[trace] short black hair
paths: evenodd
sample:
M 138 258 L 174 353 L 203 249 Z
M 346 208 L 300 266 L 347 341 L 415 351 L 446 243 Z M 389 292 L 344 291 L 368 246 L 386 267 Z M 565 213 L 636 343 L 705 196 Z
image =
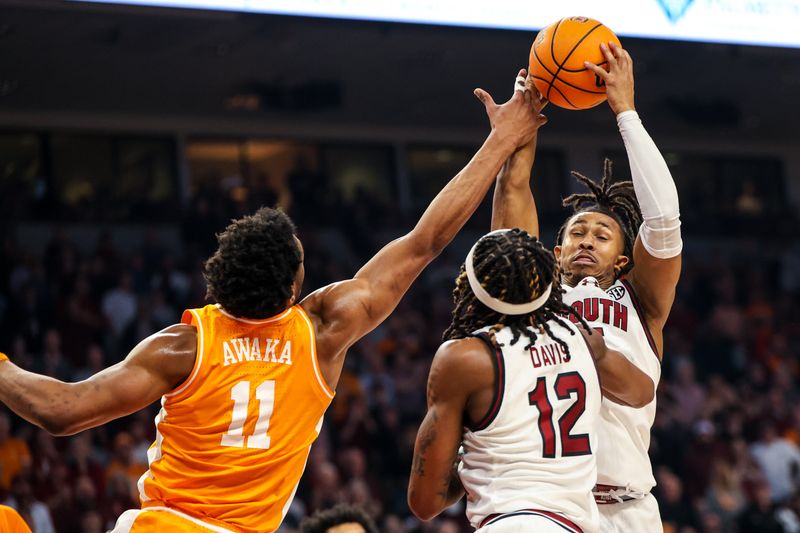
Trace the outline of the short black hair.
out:
M 330 509 L 317 511 L 314 515 L 303 520 L 301 524 L 301 533 L 325 533 L 330 529 L 336 526 L 349 523 L 357 523 L 361 525 L 367 533 L 378 533 L 377 527 L 373 521 L 364 510 L 359 507 L 343 504 L 339 504 Z
M 492 342 L 497 344 L 493 334 L 508 326 L 513 334 L 510 344 L 515 344 L 522 335 L 528 336 L 531 346 L 537 340 L 537 331 L 543 330 L 569 353 L 568 345 L 551 332 L 548 322 L 553 320 L 566 328 L 565 316 L 571 315 L 586 326 L 584 321 L 573 308 L 563 303 L 562 296 L 564 291 L 557 281 L 557 269 L 553 254 L 535 237 L 520 229 L 516 228 L 502 233 L 491 234 L 483 237 L 478 241 L 473 254 L 473 263 L 475 274 L 481 285 L 491 296 L 508 303 L 517 304 L 530 302 L 539 297 L 551 286 L 551 293 L 545 304 L 531 313 L 523 315 L 504 315 L 489 308 L 477 299 L 469 283 L 464 265 L 462 265 L 453 294 L 455 306 L 452 322 L 443 335 L 445 341 L 473 336 L 476 330 L 492 325 L 490 335 Z M 573 335 L 574 330 L 567 328 Z
M 217 235 L 219 249 L 206 261 L 204 272 L 209 294 L 227 311 L 237 317 L 258 319 L 271 317 L 283 311 L 292 294 L 292 289 L 301 261 L 301 251 L 295 239 L 296 229 L 289 217 L 280 210 L 263 207 L 254 214 L 235 220 L 221 233 Z
M 630 271 L 634 267 L 633 249 L 637 234 L 642 223 L 642 217 L 633 186 L 632 181 L 622 181 L 613 183 L 613 163 L 607 157 L 604 161 L 604 166 L 602 178 L 599 184 L 586 176 L 574 171 L 570 174 L 588 188 L 590 192 L 573 194 L 564 199 L 562 203 L 563 207 L 571 207 L 573 212 L 560 228 L 557 235 L 557 244 L 561 246 L 569 219 L 580 213 L 591 212 L 601 213 L 610 217 L 618 223 L 622 231 L 624 246 L 623 253 L 630 261 L 617 273 L 618 277 Z

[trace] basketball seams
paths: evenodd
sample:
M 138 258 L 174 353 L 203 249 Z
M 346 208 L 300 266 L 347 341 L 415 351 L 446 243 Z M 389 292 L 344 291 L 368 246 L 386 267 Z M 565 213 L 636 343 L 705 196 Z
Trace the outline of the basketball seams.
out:
M 561 61 L 557 60 L 555 47 L 559 32 L 567 32 L 564 37 L 567 42 L 559 44 L 559 51 L 563 50 L 566 44 L 579 33 L 584 25 L 571 24 L 572 20 L 566 16 L 544 30 L 544 34 L 536 39 L 531 51 L 531 76 L 546 99 L 562 105 L 559 100 L 563 101 L 563 107 L 575 109 L 588 109 L 605 102 L 606 90 L 593 90 L 594 82 L 589 82 L 588 74 L 593 74 L 588 68 L 578 69 L 567 68 L 567 64 L 573 55 L 578 51 L 591 35 L 590 43 L 601 40 L 617 41 L 615 35 L 601 22 L 592 19 L 579 21 L 591 23 L 590 29 L 586 30 L 575 43 L 570 46 L 569 51 Z M 540 47 L 549 38 L 549 54 L 545 49 Z M 596 64 L 602 68 L 608 65 L 608 60 Z M 559 77 L 562 71 L 568 79 L 576 78 L 570 81 Z M 548 65 L 546 61 L 553 61 L 553 69 Z M 571 23 L 561 29 L 564 22 Z M 556 80 L 560 81 L 563 87 L 557 85 Z M 541 76 L 532 73 L 535 69 Z
M 573 47 L 561 63 L 556 62 L 558 65 L 558 69 L 555 74 L 553 81 L 551 84 L 551 89 L 553 84 L 558 77 L 558 75 L 563 69 L 563 65 L 568 61 L 571 56 L 585 39 L 598 28 L 602 26 L 602 23 L 599 23 L 583 35 Z M 555 32 L 551 44 L 551 50 L 555 39 Z M 548 92 L 549 95 L 549 89 Z
M 553 84 L 556 79 L 562 83 L 570 87 L 585 93 L 601 95 L 605 94 L 605 91 L 592 91 L 573 84 L 560 78 L 549 69 L 538 56 L 538 53 L 534 47 L 534 56 L 537 61 L 553 78 Z M 535 76 L 536 75 L 530 74 L 533 78 L 542 80 L 549 85 L 553 85 L 547 79 Z M 582 71 L 574 71 L 563 69 L 563 71 L 573 73 Z M 602 63 L 607 65 L 607 62 Z
M 580 108 L 571 102 L 564 93 L 565 92 L 561 91 L 558 87 L 552 86 L 552 88 L 556 90 L 558 94 L 562 97 L 567 104 L 576 110 L 580 110 L 582 108 Z M 539 79 L 543 81 L 547 81 L 542 78 L 537 77 L 533 75 L 534 79 Z
M 559 64 L 555 57 L 554 50 L 554 45 L 556 38 L 557 32 L 560 26 L 564 19 L 562 18 L 556 25 L 550 38 L 550 49 L 552 61 L 557 65 Z M 553 79 L 549 83 L 547 91 L 545 98 L 549 100 L 550 93 L 553 87 L 553 84 L 557 75 L 558 69 L 555 74 L 551 72 Z M 537 54 L 537 59 L 544 67 L 544 65 L 539 59 Z M 534 46 L 534 52 L 536 55 L 536 50 Z

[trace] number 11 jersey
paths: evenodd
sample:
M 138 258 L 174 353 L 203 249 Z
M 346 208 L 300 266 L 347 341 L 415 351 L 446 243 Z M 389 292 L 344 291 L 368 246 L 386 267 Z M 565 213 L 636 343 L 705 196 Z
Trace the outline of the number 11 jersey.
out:
M 464 453 L 458 473 L 467 494 L 467 515 L 473 527 L 478 528 L 500 515 L 527 511 L 544 512 L 551 518 L 559 520 L 563 528 L 571 532 L 570 523 L 586 533 L 596 533 L 600 516 L 591 492 L 597 477 L 595 453 L 601 398 L 601 392 L 597 374 L 589 348 L 575 325 L 548 321 L 550 331 L 569 346 L 569 353 L 545 332 L 538 333 L 536 342 L 529 348 L 530 339 L 523 335 L 512 345 L 513 334 L 508 327 L 496 333 L 498 348 L 493 355 L 496 373 L 495 400 L 485 419 L 465 431 L 463 440 Z M 485 329 L 475 333 L 480 336 L 487 334 Z
M 320 432 L 323 415 L 334 395 L 324 382 L 316 356 L 313 325 L 300 306 L 294 306 L 277 316 L 263 320 L 246 320 L 231 316 L 217 305 L 184 311 L 182 322 L 197 327 L 198 348 L 194 368 L 185 382 L 161 399 L 162 407 L 156 419 L 157 437 L 148 453 L 149 469 L 138 482 L 143 509 L 168 508 L 188 515 L 218 528 L 245 533 L 277 531 L 290 505 L 305 467 L 310 447 Z

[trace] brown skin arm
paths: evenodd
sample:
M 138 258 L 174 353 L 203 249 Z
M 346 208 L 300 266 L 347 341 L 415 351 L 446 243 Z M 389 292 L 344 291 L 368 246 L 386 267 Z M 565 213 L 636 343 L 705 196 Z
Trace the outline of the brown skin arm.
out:
M 492 131 L 478 152 L 462 171 L 451 180 L 433 200 L 413 230 L 385 246 L 351 279 L 322 288 L 305 298 L 301 304 L 314 322 L 319 356 L 323 374 L 328 385 L 333 389 L 338 382 L 347 349 L 359 339 L 379 325 L 392 311 L 413 282 L 423 270 L 449 243 L 477 208 L 502 165 L 518 146 L 530 142 L 539 126 L 528 93 L 517 92 L 506 104 L 497 105 L 486 92 L 479 90 L 475 92 L 484 104 L 492 122 Z
M 633 253 L 634 267 L 626 277 L 636 291 L 645 313 L 647 323 L 654 335 L 660 356 L 663 352 L 663 329 L 674 301 L 676 288 L 681 270 L 681 256 L 662 259 L 650 255 L 637 237 Z M 596 65 L 587 62 L 586 67 L 592 70 L 605 81 L 608 103 L 616 116 L 625 111 L 635 110 L 634 99 L 634 85 L 633 60 L 627 51 L 610 42 L 608 46 L 601 44 L 601 49 L 608 64 L 608 71 Z
M 519 228 L 538 238 L 539 232 L 538 213 L 530 184 L 532 168 L 534 164 L 538 134 L 526 145 L 518 149 L 504 165 L 497 178 L 493 196 L 491 230 L 510 228 Z M 533 96 L 532 101 L 536 112 L 540 113 L 548 102 L 541 97 L 529 77 L 525 83 Z M 538 119 L 542 125 L 546 124 L 547 118 L 539 113 Z
M 440 347 L 433 360 L 429 376 L 427 391 L 428 410 L 417 434 L 411 474 L 409 479 L 408 498 L 409 507 L 416 516 L 424 521 L 431 519 L 456 502 L 465 494 L 457 474 L 458 450 L 462 440 L 464 416 L 479 418 L 488 410 L 493 389 L 494 372 L 486 345 L 478 339 L 470 338 L 447 342 Z
M 619 352 L 608 348 L 600 334 L 588 331 L 579 326 L 581 332 L 589 347 L 597 370 L 603 396 L 616 403 L 635 408 L 642 408 L 653 400 L 655 392 L 655 387 L 651 378 L 632 363 Z
M 531 171 L 534 161 L 536 146 L 536 138 L 529 144 L 517 150 L 503 167 L 496 181 L 493 197 L 492 209 L 491 230 L 511 228 L 519 228 L 538 238 L 539 234 L 538 214 L 530 183 Z
M 149 337 L 138 344 L 124 360 L 79 383 L 67 383 L 45 376 L 23 370 L 9 361 L 0 363 L 0 401 L 24 419 L 56 436 L 71 435 L 141 410 L 174 389 L 188 378 L 194 366 L 197 346 L 197 333 L 193 326 L 180 324 L 171 326 Z

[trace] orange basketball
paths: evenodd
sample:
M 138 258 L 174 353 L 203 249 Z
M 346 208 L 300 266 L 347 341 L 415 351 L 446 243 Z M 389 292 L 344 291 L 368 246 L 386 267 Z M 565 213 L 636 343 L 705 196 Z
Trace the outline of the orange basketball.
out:
M 584 61 L 589 61 L 602 67 L 607 64 L 600 48 L 600 43 L 613 42 L 620 46 L 620 41 L 611 30 L 596 20 L 590 18 L 577 16 L 564 18 L 540 31 L 535 39 L 530 52 L 529 71 L 539 92 L 548 100 L 557 106 L 567 109 L 587 109 L 595 106 L 606 100 L 605 83 L 595 73 L 584 67 Z

